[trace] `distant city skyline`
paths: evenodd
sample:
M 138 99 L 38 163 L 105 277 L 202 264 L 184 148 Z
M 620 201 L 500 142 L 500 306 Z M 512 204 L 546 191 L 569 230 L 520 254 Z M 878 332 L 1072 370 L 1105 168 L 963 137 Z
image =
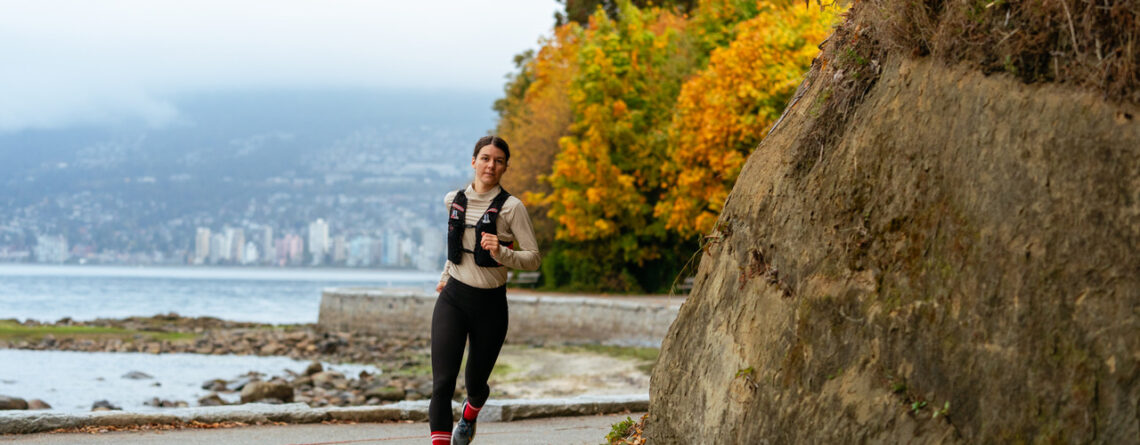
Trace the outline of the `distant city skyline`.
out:
M 187 238 L 191 238 L 190 248 L 167 252 L 155 251 L 150 258 L 135 255 L 124 258 L 102 254 L 83 245 L 70 246 L 66 237 L 60 234 L 38 235 L 31 252 L 15 257 L 8 257 L 15 252 L 6 246 L 0 248 L 7 256 L 0 257 L 0 262 L 29 262 L 55 264 L 73 263 L 120 264 L 138 264 L 257 266 L 344 266 L 358 268 L 413 268 L 425 271 L 436 271 L 442 268 L 444 253 L 442 238 L 436 235 L 421 221 L 416 221 L 415 239 L 392 229 L 376 229 L 373 234 L 358 233 L 350 237 L 343 233 L 329 234 L 329 223 L 321 217 L 307 225 L 307 238 L 290 231 L 284 231 L 282 236 L 274 238 L 275 229 L 271 226 L 254 224 L 249 227 L 256 236 L 245 238 L 245 228 L 226 225 L 216 228 L 198 226 Z
M 396 267 L 440 270 L 445 216 L 441 214 L 441 196 L 470 180 L 469 154 L 472 142 L 485 132 L 490 108 L 468 97 L 463 107 L 453 98 L 401 102 L 347 95 L 327 97 L 265 94 L 228 98 L 195 109 L 193 128 L 50 131 L 0 135 L 0 146 L 17 148 L 0 152 L 0 262 L 156 265 L 192 264 L 317 266 Z M 307 254 L 308 226 L 319 218 L 328 223 L 321 255 Z M 431 112 L 451 105 L 450 116 Z M 436 252 L 434 259 L 420 252 Z

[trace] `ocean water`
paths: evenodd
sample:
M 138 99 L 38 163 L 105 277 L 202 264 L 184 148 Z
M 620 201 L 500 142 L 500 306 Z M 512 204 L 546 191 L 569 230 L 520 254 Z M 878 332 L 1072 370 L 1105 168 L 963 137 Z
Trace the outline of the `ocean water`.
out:
M 211 393 L 200 388 L 204 382 L 215 379 L 234 380 L 252 370 L 264 374 L 266 378 L 287 375 L 286 369 L 301 374 L 309 363 L 284 357 L 271 357 L 220 355 L 122 353 L 13 350 L 0 349 L 0 394 L 28 399 L 41 399 L 51 405 L 54 412 L 89 412 L 94 401 L 105 400 L 129 412 L 150 412 L 163 410 L 143 404 L 155 397 L 173 401 L 185 401 L 191 406 L 198 406 L 197 399 Z M 325 368 L 341 372 L 346 376 L 356 376 L 363 370 L 375 375 L 381 371 L 371 366 L 324 363 Z M 122 377 L 134 370 L 153 377 L 137 380 Z M 229 402 L 240 400 L 240 393 L 220 393 L 220 397 Z
M 313 323 L 317 320 L 322 289 L 330 287 L 382 287 L 431 290 L 439 278 L 439 273 L 337 269 L 283 269 L 261 268 L 54 266 L 0 264 L 0 319 L 54 321 L 67 316 L 79 321 L 107 317 L 147 316 L 174 312 L 184 316 L 212 316 L 228 320 L 273 323 Z M 281 357 L 233 356 L 182 354 L 162 354 L 8 350 L 0 348 L 0 394 L 49 402 L 54 411 L 75 412 L 89 411 L 93 402 L 104 399 L 131 412 L 160 410 L 143 404 L 153 398 L 185 401 L 197 407 L 197 399 L 209 393 L 200 387 L 203 382 L 217 378 L 231 380 L 253 370 L 270 376 L 285 375 L 286 369 L 301 373 L 308 363 Z M 375 374 L 381 371 L 370 366 L 330 365 L 346 375 L 357 375 L 362 369 Z M 121 377 L 132 370 L 150 374 L 154 379 L 132 380 Z M 235 401 L 238 394 L 221 394 L 224 399 Z
M 185 316 L 212 316 L 228 320 L 270 323 L 314 323 L 317 319 L 322 289 L 330 287 L 381 287 L 432 290 L 439 277 L 439 272 L 338 269 L 287 269 L 265 268 L 70 266 L 0 264 L 0 319 L 52 321 L 68 316 L 76 320 L 90 320 L 102 317 L 148 316 L 173 312 Z

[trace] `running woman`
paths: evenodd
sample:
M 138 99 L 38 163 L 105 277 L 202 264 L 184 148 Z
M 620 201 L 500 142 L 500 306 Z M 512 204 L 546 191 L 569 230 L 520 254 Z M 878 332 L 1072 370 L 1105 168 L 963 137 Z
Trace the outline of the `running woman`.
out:
M 531 222 L 522 202 L 502 189 L 499 183 L 509 164 L 510 152 L 507 142 L 495 136 L 486 136 L 476 142 L 471 163 L 475 174 L 475 180 L 464 189 L 451 192 L 444 199 L 448 212 L 448 259 L 436 289 L 439 294 L 432 318 L 431 349 L 433 388 L 429 411 L 432 445 L 466 445 L 474 439 L 478 413 L 488 399 L 490 391 L 487 382 L 507 333 L 508 315 L 505 287 L 508 268 L 532 271 L 539 268 L 541 260 Z M 467 399 L 463 402 L 461 418 L 452 432 L 453 415 L 451 404 L 465 347 L 469 341 L 470 346 L 465 372 Z

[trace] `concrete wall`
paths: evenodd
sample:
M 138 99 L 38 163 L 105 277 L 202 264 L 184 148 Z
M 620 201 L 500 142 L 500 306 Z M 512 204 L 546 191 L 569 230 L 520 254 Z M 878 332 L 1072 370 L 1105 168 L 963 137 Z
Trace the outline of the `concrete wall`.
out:
M 678 313 L 678 306 L 650 300 L 596 298 L 592 297 L 559 297 L 524 295 L 515 296 L 508 293 L 510 325 L 507 341 L 514 343 L 594 343 L 659 347 L 670 325 Z M 352 288 L 329 288 L 322 293 L 318 325 L 325 329 L 345 331 L 350 330 L 380 334 L 415 331 L 429 333 L 436 296 L 413 290 Z

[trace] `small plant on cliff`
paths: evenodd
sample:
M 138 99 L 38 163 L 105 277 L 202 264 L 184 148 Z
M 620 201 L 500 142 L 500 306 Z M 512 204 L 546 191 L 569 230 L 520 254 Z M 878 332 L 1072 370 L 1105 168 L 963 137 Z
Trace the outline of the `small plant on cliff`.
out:
M 759 386 L 757 382 L 754 378 L 755 371 L 753 367 L 749 367 L 738 370 L 735 377 L 738 378 L 742 378 L 747 386 L 752 390 L 756 390 Z
M 625 420 L 613 425 L 612 430 L 606 437 L 607 445 L 645 445 L 647 441 L 643 436 L 644 428 L 648 418 L 648 414 L 644 414 L 637 422 L 628 417 Z
M 607 444 L 618 444 L 623 443 L 625 438 L 629 435 L 631 429 L 634 425 L 632 418 L 628 417 L 624 420 L 612 425 L 611 431 L 606 436 Z
M 932 415 L 932 419 L 936 419 L 940 416 L 946 416 L 949 414 L 950 406 L 950 402 L 946 401 L 942 408 L 934 410 Z

